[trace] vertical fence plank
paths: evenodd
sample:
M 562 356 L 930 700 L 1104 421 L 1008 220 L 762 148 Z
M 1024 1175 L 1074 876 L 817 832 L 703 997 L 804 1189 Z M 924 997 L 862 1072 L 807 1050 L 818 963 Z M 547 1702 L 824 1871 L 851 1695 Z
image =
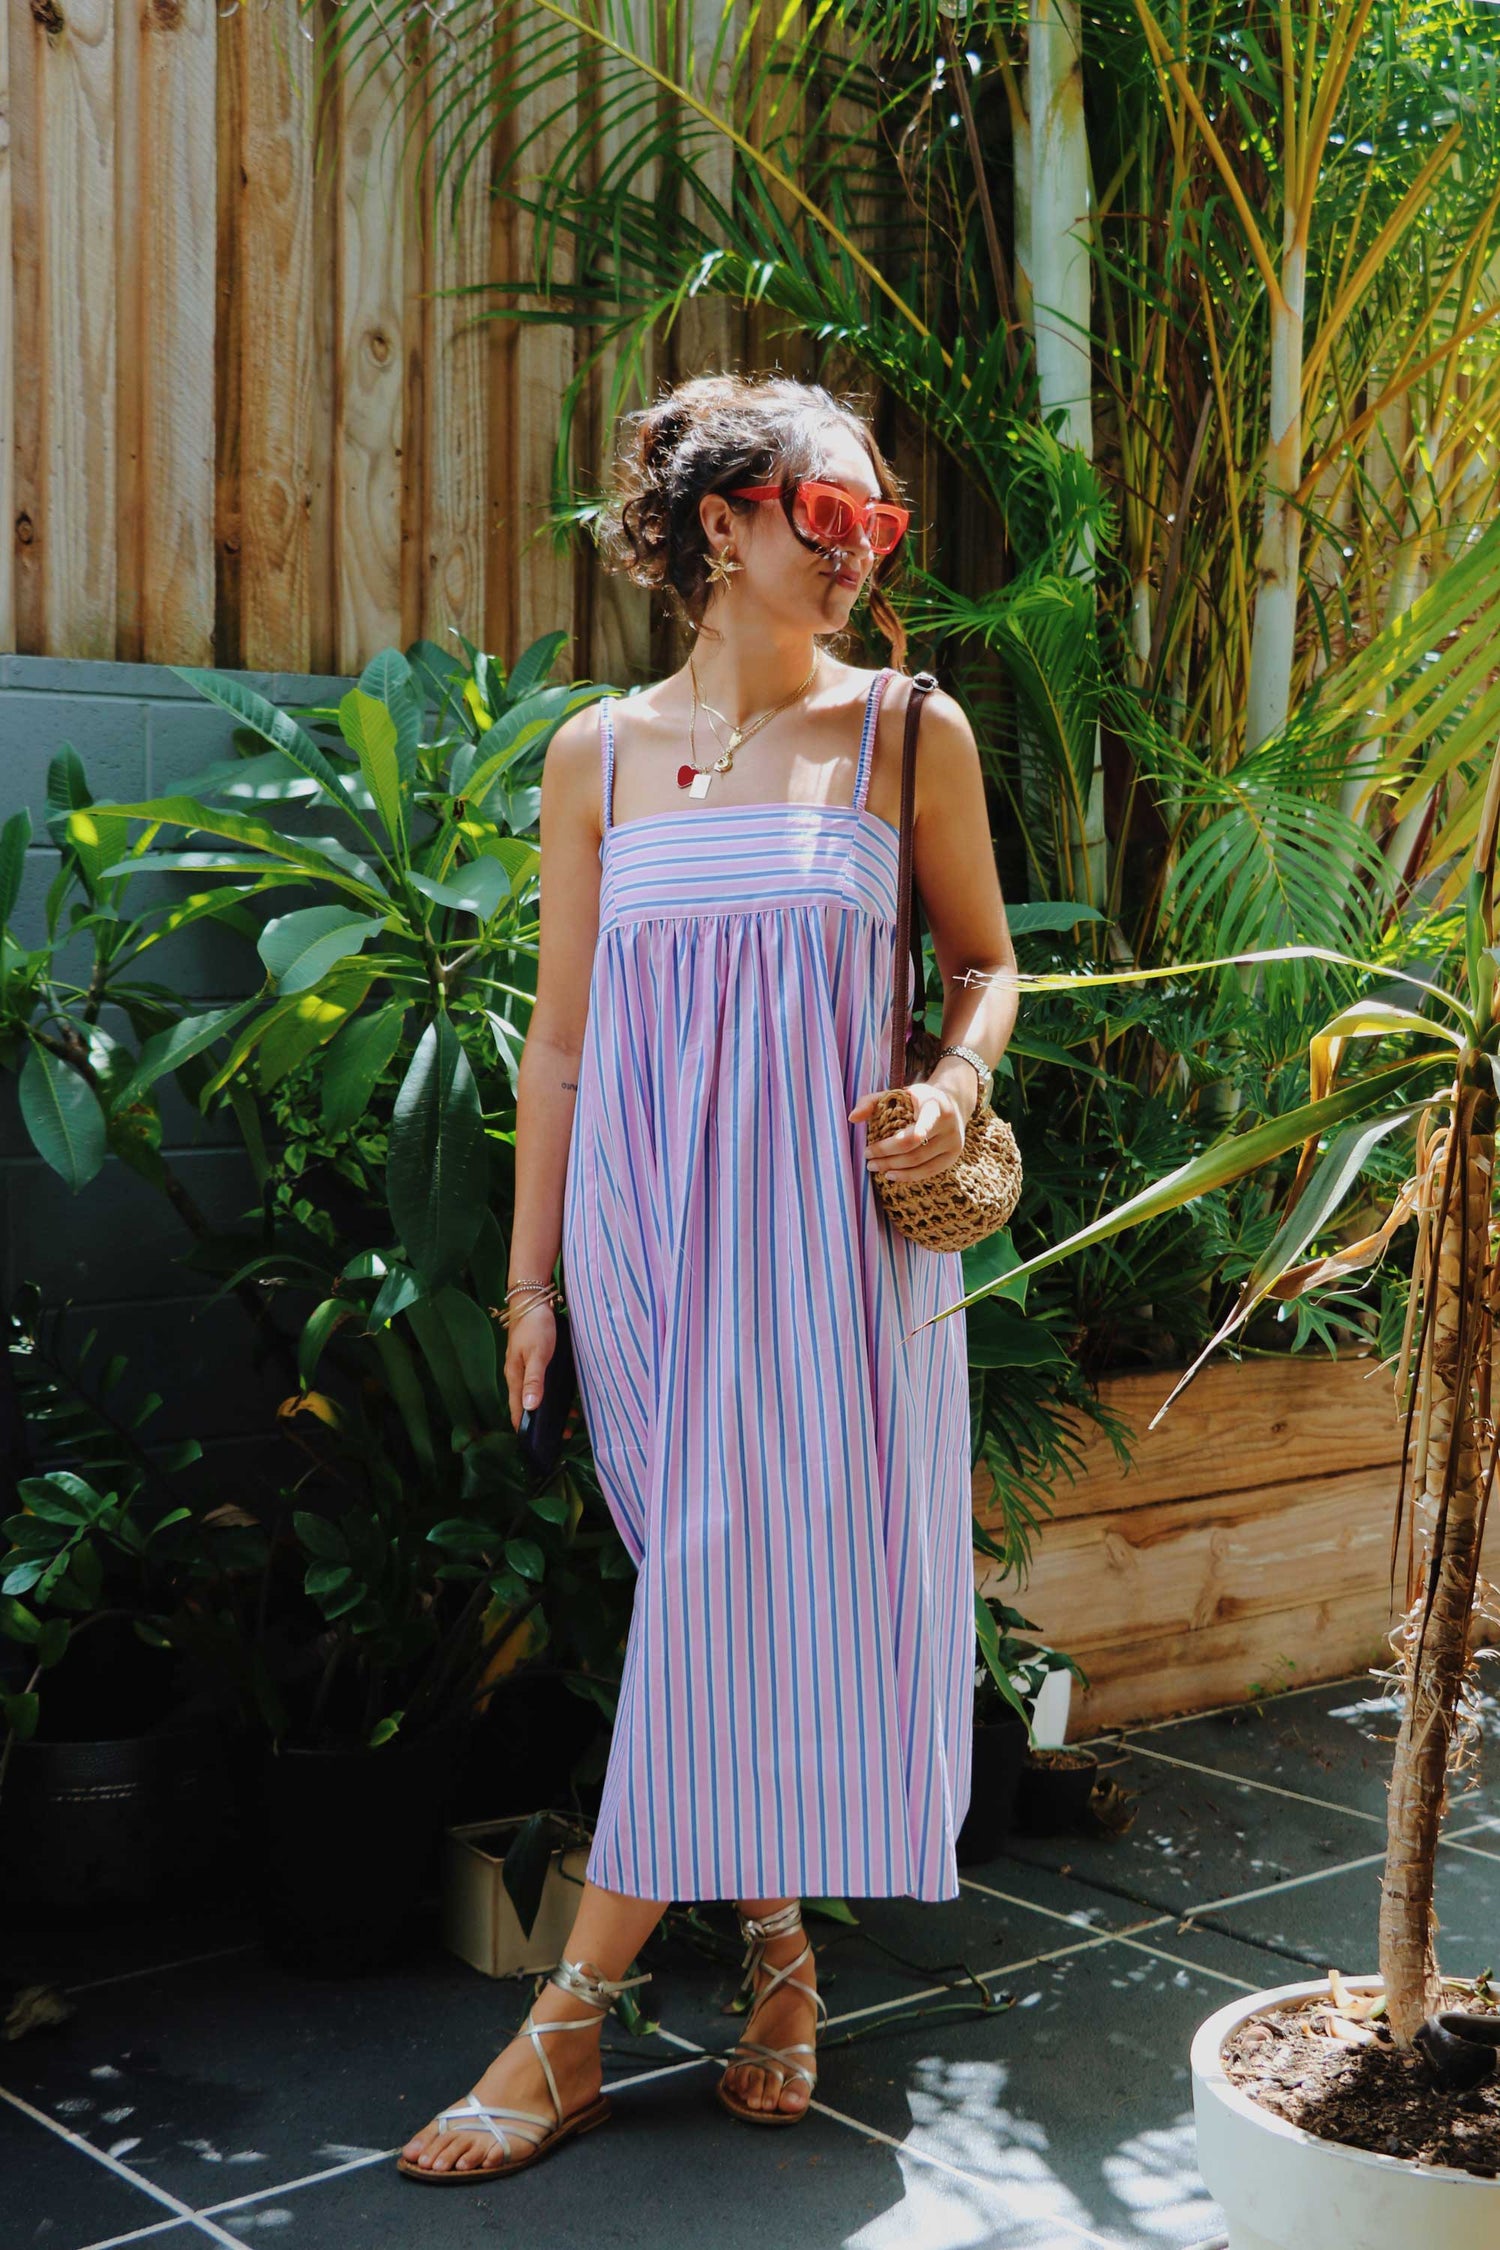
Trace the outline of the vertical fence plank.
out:
M 40 569 L 38 624 L 42 648 L 85 658 L 111 658 L 115 652 L 116 562 L 114 103 L 114 11 L 110 0 L 77 0 L 67 11 L 28 9 L 21 17 L 30 34 L 34 179 L 30 212 L 38 364 L 35 487 L 28 505 Z
M 313 383 L 313 48 L 300 34 L 293 7 L 272 10 L 242 7 L 227 24 L 239 43 L 240 188 L 235 233 L 235 280 L 242 294 L 239 314 L 240 663 L 251 668 L 307 670 L 311 660 L 311 494 L 310 429 Z
M 580 572 L 578 671 L 623 684 L 644 681 L 651 672 L 651 598 L 621 573 L 607 574 L 597 567 Z M 617 443 L 617 413 L 642 402 L 639 395 L 628 396 L 611 413 L 608 395 L 622 365 L 623 346 L 612 342 L 602 350 L 590 379 L 589 413 L 580 433 L 588 451 L 576 463 L 589 484 L 607 479 Z M 615 109 L 602 106 L 601 95 L 607 90 L 617 98 L 625 85 L 639 98 L 640 76 L 625 77 L 617 59 L 594 57 L 580 81 L 581 98 L 590 102 L 597 126 L 590 136 L 596 177 L 619 159 L 630 131 L 639 131 L 639 114 L 633 115 L 628 129 Z M 594 0 L 595 18 L 638 52 L 651 53 L 658 26 L 654 0 Z M 659 190 L 661 165 L 657 158 L 646 167 L 637 166 L 632 181 L 635 194 L 651 200 Z M 650 397 L 658 361 L 657 340 L 651 336 L 639 361 L 639 388 Z M 597 330 L 587 336 L 590 353 L 598 348 Z
M 543 524 L 551 502 L 551 471 L 559 424 L 559 403 L 574 370 L 574 331 L 551 322 L 518 325 L 512 352 L 512 435 L 506 484 L 500 497 L 512 572 L 510 612 L 513 658 L 543 634 L 560 628 L 572 636 L 576 629 L 572 548 L 557 549 Z M 562 107 L 558 98 L 559 79 L 554 78 L 516 107 L 509 126 L 517 144 L 526 143 L 510 180 L 529 195 L 572 128 L 577 103 Z M 511 205 L 507 272 L 518 278 L 535 279 L 537 268 L 536 228 L 530 214 Z M 557 229 L 548 248 L 548 269 L 553 282 L 571 281 L 574 263 L 569 238 Z M 558 676 L 573 676 L 582 666 L 577 645 L 563 652 Z M 529 139 L 542 117 L 556 113 L 547 130 Z M 548 26 L 549 43 L 557 41 L 557 26 Z M 525 302 L 535 306 L 540 300 L 528 293 Z
M 5 530 L 10 550 L 15 649 L 26 654 L 45 651 L 42 555 L 43 368 L 41 267 L 42 263 L 40 166 L 38 158 L 38 31 L 27 0 L 0 0 L 7 7 L 9 25 L 12 275 L 12 317 L 15 351 L 11 372 L 12 517 Z
M 12 191 L 12 88 L 10 66 L 10 10 L 5 0 L 0 0 L 0 649 L 15 648 L 14 549 L 15 493 L 14 454 L 15 404 L 15 305 L 13 283 Z
M 441 294 L 457 290 L 480 290 L 490 277 L 489 147 L 475 155 L 472 135 L 460 143 L 454 116 L 441 114 L 454 106 L 453 89 L 446 85 L 432 117 L 432 144 L 428 154 L 431 187 L 426 234 L 425 379 L 425 559 L 421 630 L 441 646 L 456 651 L 454 628 L 477 640 L 484 628 L 489 446 L 485 375 L 489 354 L 483 297 Z
M 131 192 L 136 287 L 122 293 L 122 364 L 128 348 L 138 421 L 122 434 L 121 570 L 132 574 L 139 617 L 138 647 L 128 650 L 156 662 L 211 663 L 214 613 L 215 63 L 217 21 L 213 0 L 158 0 L 156 5 L 121 14 L 121 45 L 135 44 L 136 101 Z M 126 479 L 123 457 L 133 453 L 135 473 Z M 125 249 L 125 195 L 121 192 L 122 257 Z
M 335 456 L 334 533 L 337 584 L 336 669 L 358 672 L 377 649 L 402 640 L 401 571 L 405 363 L 402 342 L 404 240 L 411 224 L 401 157 L 404 121 L 396 102 L 403 75 L 399 50 L 380 58 L 373 69 L 367 56 L 343 65 L 338 124 L 338 421 Z

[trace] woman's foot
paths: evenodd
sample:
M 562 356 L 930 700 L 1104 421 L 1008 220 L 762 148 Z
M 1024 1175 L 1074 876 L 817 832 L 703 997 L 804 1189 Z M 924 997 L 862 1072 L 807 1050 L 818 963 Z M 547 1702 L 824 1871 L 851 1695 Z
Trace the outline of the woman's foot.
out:
M 548 2035 L 544 2041 L 565 2119 L 598 2099 L 603 2080 L 598 2031 L 607 2012 L 548 1982 L 532 2006 L 529 2019 L 536 2024 L 557 2019 L 578 2019 L 579 2030 Z M 441 2129 L 437 2117 L 410 2139 L 401 2152 L 408 2161 L 439 2173 L 478 2168 L 497 2169 L 525 2155 L 541 2134 L 514 2121 L 498 2120 L 502 2130 L 508 2130 L 508 2147 L 483 2127 Z M 482 2104 L 529 2110 L 551 2127 L 556 2124 L 553 2101 L 533 2042 L 520 2030 L 471 2090 Z
M 814 2045 L 819 2011 L 810 1993 L 797 1989 L 798 1984 L 817 1989 L 813 1954 L 809 1945 L 808 1956 L 796 1970 L 796 1981 L 787 1978 L 775 1991 L 753 2005 L 740 2037 L 776 2047 L 794 2046 L 803 2041 Z M 727 2067 L 722 2082 L 726 2091 L 747 2106 L 763 2110 L 804 2111 L 812 2091 L 804 2079 L 783 2072 L 772 2063 L 737 2062 Z M 756 1983 L 757 1989 L 767 1984 L 775 1970 L 794 1960 L 809 1940 L 800 1927 L 792 1933 L 764 1941 Z M 804 2053 L 795 2058 L 815 2070 L 814 2057 Z

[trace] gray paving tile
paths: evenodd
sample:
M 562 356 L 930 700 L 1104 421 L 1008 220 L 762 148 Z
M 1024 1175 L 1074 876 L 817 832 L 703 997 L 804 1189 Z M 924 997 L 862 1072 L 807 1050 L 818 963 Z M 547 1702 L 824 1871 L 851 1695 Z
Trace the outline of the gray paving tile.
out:
M 1173 1759 L 1224 1772 L 1290 1792 L 1383 1820 L 1400 1702 L 1377 1677 L 1368 1675 L 1133 1733 L 1126 1740 L 1138 1753 L 1137 1770 L 1149 1756 Z M 1453 1783 L 1450 1794 L 1453 1820 L 1469 1820 L 1484 1812 L 1500 1815 L 1500 1703 L 1488 1693 L 1480 1699 L 1482 1735 L 1476 1763 Z
M 0 2099 L 0 2250 L 32 2250 L 33 2245 L 52 2250 L 69 2250 L 170 2217 L 158 2201 Z M 123 2118 L 107 2129 L 109 2141 L 121 2145 L 131 2140 L 130 2120 Z
M 1010 1858 L 1077 1878 L 1096 1890 L 1156 1911 L 1176 1913 L 1203 1900 L 1343 1865 L 1374 1848 L 1379 1834 L 1357 1814 L 1288 1798 L 1273 1798 L 1234 1775 L 1202 1772 L 1144 1757 L 1132 1757 L 1114 1777 L 1139 1798 L 1133 1827 L 1124 1837 L 1078 1835 L 1011 1840 Z
M 252 2250 L 271 2240 L 286 2250 L 408 2250 L 418 2236 L 427 2250 L 447 2250 L 503 2228 L 530 2250 L 573 2250 L 583 2240 L 613 2250 L 662 2250 L 662 2245 L 712 2245 L 714 2250 L 916 2250 L 1087 2250 L 1078 2233 L 1023 2217 L 988 2183 L 937 2168 L 815 2109 L 791 2132 L 739 2126 L 713 2100 L 711 2070 L 700 2065 L 616 2094 L 613 2121 L 546 2162 L 508 2180 L 433 2190 L 404 2180 L 388 2163 L 260 2201 L 251 2211 L 220 2211 L 216 2223 Z
M 1193 1919 L 1319 1969 L 1333 1966 L 1350 1975 L 1374 1971 L 1383 1854 L 1378 1848 L 1366 1863 L 1327 1873 L 1320 1878 L 1221 1903 L 1205 1899 Z M 1458 1849 L 1450 1842 L 1440 1846 L 1436 1905 L 1440 1928 L 1439 1955 L 1445 1972 L 1463 1977 L 1500 1963 L 1500 1858 Z
M 490 1981 L 436 1950 L 384 1975 L 327 1983 L 290 1976 L 253 1949 L 189 1968 L 158 1971 L 82 1993 L 75 2018 L 50 2035 L 0 2050 L 0 2082 L 40 2111 L 66 2121 L 96 2147 L 130 2135 L 132 2167 L 195 2209 L 395 2145 L 446 2102 L 458 2099 L 522 2020 L 531 1997 L 531 1979 Z M 622 2076 L 680 2060 L 681 2050 L 660 2037 L 632 2039 L 615 2017 L 605 2038 L 606 2073 Z
M 1228 1987 L 1199 1966 L 1167 1961 L 1112 1941 L 1037 1967 L 1018 1980 L 1018 2006 L 990 2020 L 945 2026 L 940 2032 L 891 2030 L 845 2047 L 828 2044 L 820 2068 L 823 2097 L 841 2111 L 889 2134 L 909 2150 L 943 2158 L 990 2185 L 1017 2222 L 1061 2231 L 1072 2225 L 1132 2249 L 1199 2244 L 1214 2235 L 1220 2221 L 1196 2170 L 1189 2068 L 1190 2041 L 1198 2024 L 1224 2002 Z

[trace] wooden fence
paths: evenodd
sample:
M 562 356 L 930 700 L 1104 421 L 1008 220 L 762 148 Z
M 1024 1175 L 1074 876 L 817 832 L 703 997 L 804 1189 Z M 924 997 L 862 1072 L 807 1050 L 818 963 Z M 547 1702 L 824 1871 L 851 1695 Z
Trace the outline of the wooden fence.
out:
M 0 485 L 0 649 L 22 653 L 350 673 L 380 646 L 461 630 L 505 656 L 556 626 L 574 636 L 562 670 L 638 678 L 652 659 L 646 598 L 597 570 L 586 550 L 538 536 L 562 392 L 592 334 L 476 317 L 502 298 L 443 295 L 530 271 L 529 224 L 473 165 L 453 225 L 430 193 L 442 138 L 416 176 L 420 139 L 394 101 L 402 58 L 325 75 L 294 0 L 251 0 L 221 17 L 213 0 L 0 0 L 0 282 Z M 695 302 L 646 362 L 647 383 L 759 356 L 759 316 L 718 301 Z M 603 134 L 585 142 L 595 163 L 610 153 Z M 586 56 L 576 98 L 590 99 Z
M 1167 1370 L 1105 1378 L 1100 1397 L 1136 1431 L 1134 1465 L 1122 1473 L 1107 1442 L 1091 1426 L 1078 1480 L 1061 1479 L 1024 1588 L 1004 1587 L 981 1558 L 979 1581 L 1014 1604 L 1089 1674 L 1089 1692 L 1075 1695 L 1072 1734 L 1250 1699 L 1261 1693 L 1338 1677 L 1382 1660 L 1391 1623 L 1390 1566 L 1401 1437 L 1389 1371 L 1373 1360 L 1311 1354 L 1206 1367 L 1154 1433 L 1146 1426 L 1177 1378 Z M 1486 1538 L 1486 1575 L 1500 1577 L 1500 1526 Z M 981 1518 L 988 1514 L 984 1492 L 975 1493 Z

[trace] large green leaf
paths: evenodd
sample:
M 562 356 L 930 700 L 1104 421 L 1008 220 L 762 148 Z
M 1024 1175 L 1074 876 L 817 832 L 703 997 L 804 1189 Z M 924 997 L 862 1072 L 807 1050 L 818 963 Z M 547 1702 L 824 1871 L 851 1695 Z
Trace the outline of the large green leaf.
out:
M 350 1024 L 336 1040 L 322 1074 L 321 1122 L 326 1132 L 334 1133 L 349 1131 L 365 1111 L 375 1086 L 399 1046 L 406 1011 L 404 1003 L 394 1002 Z
M 409 661 L 398 649 L 390 648 L 379 651 L 366 666 L 357 684 L 362 691 L 384 705 L 394 723 L 396 763 L 401 779 L 407 786 L 416 780 L 423 725 L 423 705 Z
M 337 962 L 359 953 L 372 934 L 383 925 L 384 916 L 352 916 L 346 907 L 337 904 L 299 910 L 268 921 L 257 944 L 260 956 L 283 996 L 311 990 Z
M 1021 1279 L 1244 1177 L 1295 1148 L 1371 1110 L 1400 1083 L 1430 1073 L 1435 1090 L 1450 1078 L 1455 1064 L 1451 1051 L 1422 1053 L 1370 1069 L 1356 1084 L 1243 1131 L 1227 1136 L 1113 1210 L 1005 1274 L 1003 1285 L 1008 1289 Z M 911 1334 L 961 1308 L 998 1292 L 1001 1282 L 966 1294 L 916 1326 Z
M 19 1098 L 22 1116 L 32 1142 L 43 1159 L 75 1192 L 96 1176 L 103 1164 L 107 1147 L 107 1121 L 96 1095 L 84 1077 L 48 1049 L 34 1042 L 20 1073 Z
M 266 854 L 270 860 L 297 868 L 365 899 L 375 907 L 387 904 L 370 867 L 333 838 L 295 838 L 253 815 L 224 810 L 178 793 L 154 800 L 109 805 L 108 810 L 125 818 L 141 818 L 158 826 L 172 826 L 223 838 Z M 137 863 L 129 858 L 103 870 L 107 876 L 131 872 Z
M 29 812 L 24 807 L 9 818 L 0 832 L 0 926 L 7 925 L 13 916 L 19 893 L 27 849 L 31 839 L 31 824 Z
M 454 1278 L 477 1234 L 488 1187 L 488 1154 L 478 1088 L 457 1033 L 445 1013 L 424 1031 L 395 1102 L 386 1182 L 390 1212 L 408 1259 L 430 1289 Z
M 177 1069 L 203 1051 L 240 1022 L 258 1003 L 256 996 L 245 1001 L 198 1016 L 187 1016 L 145 1042 L 133 1071 L 115 1099 L 114 1107 L 124 1107 L 143 1094 L 164 1075 Z
M 345 695 L 339 705 L 339 726 L 346 742 L 354 752 L 394 850 L 405 859 L 407 827 L 398 750 L 398 734 L 394 719 L 381 701 L 357 686 Z
M 231 676 L 196 667 L 171 666 L 172 671 L 210 701 L 217 702 L 321 785 L 335 804 L 350 811 L 363 831 L 343 776 L 297 721 L 270 701 Z
M 488 921 L 511 891 L 508 872 L 495 857 L 486 856 L 467 863 L 446 881 L 439 881 L 415 871 L 408 878 L 422 894 L 437 904 L 475 915 L 482 920 Z

